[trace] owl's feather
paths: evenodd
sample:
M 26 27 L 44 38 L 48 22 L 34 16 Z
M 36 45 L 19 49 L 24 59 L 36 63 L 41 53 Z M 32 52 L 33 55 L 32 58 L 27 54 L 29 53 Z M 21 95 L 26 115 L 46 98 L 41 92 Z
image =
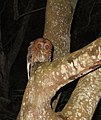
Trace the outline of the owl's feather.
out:
M 31 70 L 32 72 L 32 68 L 35 68 L 34 71 L 37 69 L 37 64 L 40 63 L 46 62 L 50 62 L 52 58 L 52 48 L 53 48 L 52 44 L 48 39 L 44 38 L 39 38 L 30 43 L 30 46 L 28 47 L 27 62 L 27 66 L 28 78 L 29 80 L 30 75 Z

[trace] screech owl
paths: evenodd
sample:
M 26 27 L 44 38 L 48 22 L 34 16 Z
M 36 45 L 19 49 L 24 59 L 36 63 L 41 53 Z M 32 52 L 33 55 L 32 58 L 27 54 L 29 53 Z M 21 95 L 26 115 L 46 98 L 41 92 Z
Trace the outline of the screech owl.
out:
M 52 44 L 48 39 L 44 38 L 39 38 L 30 43 L 30 46 L 28 47 L 27 60 L 27 66 L 28 78 L 28 80 L 30 76 L 30 72 L 33 66 L 34 67 L 35 67 L 36 70 L 36 64 L 46 62 L 50 62 L 52 59 L 52 51 L 53 47 Z

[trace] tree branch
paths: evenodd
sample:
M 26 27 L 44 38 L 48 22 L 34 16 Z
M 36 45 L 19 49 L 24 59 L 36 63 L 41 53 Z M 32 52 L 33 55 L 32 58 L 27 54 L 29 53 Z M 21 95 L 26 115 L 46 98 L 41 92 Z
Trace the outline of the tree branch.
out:
M 5 8 L 6 4 L 8 1 L 9 0 L 5 0 L 4 3 L 3 7 L 0 12 L 0 17 L 3 12 Z
M 68 102 L 68 103 L 62 111 L 61 114 L 61 116 L 63 116 L 69 120 L 81 120 L 79 119 L 91 120 L 97 105 L 100 100 L 101 96 L 101 68 L 98 69 L 88 74 L 79 80 L 78 84 L 77 84 L 76 88 L 73 93 L 71 97 Z
M 46 10 L 45 20 L 45 24 L 44 37 L 48 38 L 53 43 L 54 49 L 54 56 L 53 54 L 54 59 L 60 58 L 60 56 L 63 56 L 70 52 L 70 30 L 72 19 L 73 13 L 71 3 L 69 0 L 48 0 Z
M 16 20 L 17 19 L 19 15 L 18 4 L 18 0 L 14 0 L 13 6 L 14 12 L 14 20 Z
M 68 119 L 67 109 L 68 109 L 67 106 L 64 112 L 60 114 L 57 114 L 53 112 L 50 105 L 51 99 L 55 94 L 57 90 L 58 90 L 63 86 L 74 80 L 79 77 L 81 77 L 87 74 L 96 69 L 100 67 L 101 65 L 101 38 L 99 38 L 87 46 L 75 52 L 68 55 L 70 46 L 69 47 L 70 41 L 70 29 L 72 17 L 73 15 L 71 7 L 71 2 L 66 0 L 56 0 L 55 2 L 51 0 L 48 0 L 46 11 L 46 20 L 44 36 L 45 37 L 52 41 L 54 48 L 55 46 L 54 53 L 54 59 L 52 63 L 46 63 L 42 66 L 38 67 L 34 74 L 33 74 L 29 80 L 24 94 L 20 112 L 18 116 L 17 120 L 39 120 L 43 119 L 48 120 L 63 120 Z M 63 114 L 63 113 L 67 113 L 67 116 Z M 81 87 L 79 91 L 81 90 L 82 89 Z M 88 78 L 90 78 L 89 75 Z M 84 80 L 85 79 L 81 80 L 84 81 Z
M 80 50 L 70 54 L 70 55 L 64 57 L 60 60 L 56 60 L 51 63 L 47 63 L 43 65 L 45 66 L 40 66 L 36 71 L 35 73 L 28 82 L 23 99 L 21 108 L 20 113 L 18 117 L 18 120 L 25 119 L 36 120 L 38 117 L 38 120 L 42 120 L 39 118 L 44 118 L 47 120 L 51 120 L 49 119 L 55 120 L 57 119 L 60 120 L 64 119 L 60 117 L 62 117 L 56 115 L 51 109 L 50 105 L 50 101 L 52 97 L 59 88 L 64 85 L 70 82 L 79 77 L 83 76 L 93 70 L 101 66 L 101 38 L 98 38 L 98 39 L 87 46 L 81 49 Z
M 90 44 L 83 48 L 60 59 L 56 60 L 55 59 L 52 63 L 45 66 L 45 65 L 38 68 L 35 75 L 36 75 L 36 79 L 43 80 L 41 84 L 39 83 L 41 82 L 37 80 L 37 84 L 38 84 L 41 85 L 43 82 L 43 85 L 42 86 L 48 89 L 50 89 L 46 87 L 51 86 L 52 90 L 54 87 L 56 91 L 57 90 L 63 85 L 73 81 L 75 79 L 84 75 L 101 66 L 101 37 L 100 37 Z
M 24 17 L 25 16 L 26 16 L 35 12 L 40 11 L 45 9 L 45 7 L 43 7 L 41 8 L 32 10 L 28 12 L 28 11 L 25 13 L 24 13 L 17 17 L 16 18 L 15 20 L 18 20 Z

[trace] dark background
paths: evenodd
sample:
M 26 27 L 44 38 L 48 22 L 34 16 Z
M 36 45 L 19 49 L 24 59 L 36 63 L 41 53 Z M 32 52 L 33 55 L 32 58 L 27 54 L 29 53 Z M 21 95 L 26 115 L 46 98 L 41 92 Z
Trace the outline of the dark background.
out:
M 11 68 L 9 80 L 9 98 L 11 101 L 9 105 L 9 109 L 8 110 L 13 114 L 11 115 L 10 115 L 6 113 L 0 113 L 0 120 L 14 120 L 16 116 L 18 113 L 20 107 L 23 94 L 25 88 L 27 83 L 27 72 L 26 61 L 27 49 L 29 45 L 29 43 L 35 39 L 35 38 L 42 37 L 43 35 L 44 26 L 45 20 L 45 9 L 47 0 L 33 0 L 35 5 L 34 4 L 33 10 L 42 8 L 40 9 L 42 10 L 38 10 L 35 12 L 30 13 L 31 15 L 23 42 L 19 52 L 15 61 Z M 74 18 L 72 23 L 71 32 L 71 52 L 75 51 L 83 47 L 91 42 L 97 38 L 101 36 L 101 0 L 78 0 L 78 1 L 74 15 Z M 7 55 L 13 45 L 15 36 L 19 29 L 21 25 L 23 17 L 19 17 L 14 19 L 14 13 L 13 6 L 14 0 L 0 0 L 0 14 L 2 11 L 1 18 L 1 32 L 3 48 L 5 54 Z M 28 3 L 28 0 L 18 0 L 18 3 L 19 15 L 21 15 L 25 13 L 25 9 Z M 99 102 L 99 104 L 93 118 L 93 120 L 101 120 L 101 102 Z M 4 114 L 6 114 L 7 118 L 3 118 Z M 72 86 L 73 85 L 69 86 L 72 87 Z

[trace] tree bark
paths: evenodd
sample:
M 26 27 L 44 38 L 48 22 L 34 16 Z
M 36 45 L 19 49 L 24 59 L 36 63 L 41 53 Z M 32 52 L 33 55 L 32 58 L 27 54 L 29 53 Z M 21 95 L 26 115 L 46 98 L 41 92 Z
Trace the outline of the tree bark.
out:
M 51 110 L 50 103 L 52 96 L 54 96 L 56 91 L 61 87 L 66 84 L 74 80 L 79 77 L 83 76 L 96 68 L 100 67 L 101 65 L 101 38 L 98 39 L 89 45 L 80 50 L 70 54 L 70 55 L 64 57 L 63 56 L 61 60 L 56 60 L 51 63 L 47 63 L 43 65 L 45 66 L 40 66 L 35 72 L 35 73 L 28 82 L 23 99 L 21 108 L 18 120 L 37 120 L 35 119 L 41 120 L 41 118 L 44 118 L 46 120 L 51 120 L 49 119 L 55 120 L 55 119 L 59 120 L 63 119 L 59 116 L 52 113 L 54 112 Z
M 88 74 L 80 79 L 71 97 L 68 102 L 68 103 L 63 110 L 61 114 L 61 116 L 62 116 L 68 120 L 81 120 L 79 119 L 87 120 L 91 120 L 97 105 L 101 97 L 101 68 L 98 69 Z
M 44 37 L 48 38 L 53 43 L 54 49 L 54 59 L 60 58 L 60 56 L 63 56 L 67 54 L 68 53 L 70 53 L 70 31 L 71 25 L 73 14 L 71 3 L 69 0 L 48 0 L 46 9 L 45 24 Z
M 45 37 L 52 41 L 54 48 L 54 60 L 50 63 L 46 63 L 38 68 L 28 82 L 23 98 L 23 99 L 20 111 L 17 120 L 43 120 L 41 119 L 48 120 L 68 120 L 73 118 L 75 119 L 79 118 L 83 118 L 87 116 L 87 120 L 90 120 L 98 102 L 100 98 L 100 85 L 101 81 L 99 77 L 101 76 L 99 67 L 101 66 L 101 38 L 96 39 L 96 40 L 87 46 L 75 52 L 68 55 L 70 47 L 70 28 L 73 14 L 71 2 L 68 0 L 69 1 L 63 0 L 58 0 L 54 1 L 52 0 L 48 0 L 46 11 L 46 15 L 45 28 L 44 37 Z M 75 93 L 71 96 L 70 101 L 66 106 L 60 113 L 56 113 L 52 110 L 50 105 L 51 99 L 60 88 L 68 83 L 69 83 L 78 78 L 78 77 L 82 77 L 77 86 L 76 90 L 72 93 Z M 79 98 L 81 92 L 83 94 L 81 103 L 82 105 L 81 107 L 87 103 L 86 107 L 84 108 L 88 111 L 83 114 L 82 110 L 79 109 L 80 113 L 74 114 L 77 109 L 79 105 L 77 104 L 80 99 Z M 91 90 L 88 91 L 90 92 L 86 95 L 87 100 L 85 97 L 86 88 Z M 95 103 L 93 107 L 92 107 L 90 102 Z M 92 97 L 89 102 L 88 97 Z M 96 71 L 92 72 L 92 71 L 96 69 L 98 69 Z M 97 97 L 96 101 L 93 97 Z M 76 105 L 75 109 L 71 109 L 75 106 Z M 89 108 L 93 109 L 90 112 Z M 74 98 L 76 94 L 77 98 Z M 82 76 L 87 75 L 84 77 Z M 91 88 L 93 89 L 92 91 Z M 83 101 L 84 98 L 85 100 Z M 69 110 L 70 112 L 67 111 Z

